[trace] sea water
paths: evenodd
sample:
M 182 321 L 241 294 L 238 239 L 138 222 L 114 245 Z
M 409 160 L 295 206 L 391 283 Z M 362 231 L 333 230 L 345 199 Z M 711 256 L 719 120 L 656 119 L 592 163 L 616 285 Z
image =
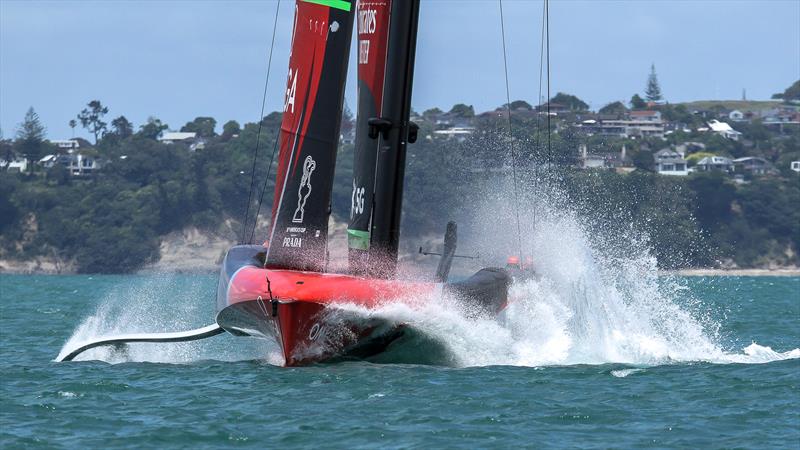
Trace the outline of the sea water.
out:
M 511 447 L 722 447 L 799 448 L 800 429 L 800 277 L 752 277 L 681 278 L 644 275 L 608 280 L 598 271 L 574 274 L 542 271 L 540 279 L 514 287 L 517 300 L 499 321 L 471 319 L 445 304 L 419 311 L 396 307 L 374 312 L 415 326 L 403 344 L 375 360 L 283 369 L 277 349 L 269 342 L 223 335 L 199 342 L 175 344 L 132 344 L 126 349 L 94 349 L 69 364 L 53 362 L 60 353 L 89 338 L 122 332 L 175 331 L 212 323 L 216 277 L 209 275 L 87 276 L 0 276 L 0 315 L 2 319 L 0 444 L 3 448 L 230 447 Z

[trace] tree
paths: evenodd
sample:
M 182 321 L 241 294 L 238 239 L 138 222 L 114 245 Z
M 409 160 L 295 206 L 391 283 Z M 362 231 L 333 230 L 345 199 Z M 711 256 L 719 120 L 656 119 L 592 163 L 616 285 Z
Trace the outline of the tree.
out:
M 631 99 L 630 102 L 631 108 L 635 110 L 644 109 L 648 106 L 646 105 L 645 101 L 637 94 L 634 94 Z
M 181 132 L 194 132 L 198 134 L 198 136 L 205 137 L 212 137 L 216 135 L 215 131 L 216 123 L 216 119 L 209 117 L 196 117 L 193 121 L 189 122 L 180 129 Z
M 130 137 L 133 133 L 133 125 L 124 115 L 112 120 L 111 125 L 113 129 L 114 134 L 123 139 Z
M 636 168 L 642 170 L 649 172 L 653 172 L 654 160 L 653 153 L 649 150 L 641 149 L 633 155 L 632 160 L 633 163 Z
M 533 107 L 527 102 L 523 100 L 516 100 L 511 102 L 509 106 L 511 110 L 525 110 L 529 111 L 533 110 Z
M 647 101 L 656 103 L 662 100 L 663 98 L 660 87 L 657 77 L 654 64 L 651 64 L 651 71 L 648 78 L 647 85 L 645 92 L 645 96 Z
M 75 131 L 74 131 L 77 125 L 77 123 L 75 119 L 71 119 L 68 123 L 72 131 L 72 138 L 76 137 L 75 136 Z
M 427 119 L 430 119 L 443 113 L 444 112 L 440 109 L 436 107 L 426 110 L 422 113 L 423 117 Z
M 164 130 L 169 128 L 167 124 L 163 124 L 160 120 L 152 116 L 148 118 L 146 124 L 140 126 L 140 130 L 138 134 L 142 137 L 155 140 L 159 138 Z
M 43 156 L 47 148 L 44 141 L 46 130 L 38 115 L 31 106 L 26 113 L 22 123 L 18 126 L 15 145 L 18 153 L 23 155 L 30 160 L 36 161 Z
M 576 96 L 560 92 L 550 99 L 550 103 L 554 103 L 566 106 L 569 110 L 574 111 L 584 111 L 589 109 L 589 105 L 577 97 Z
M 241 132 L 241 128 L 239 123 L 234 120 L 230 120 L 223 125 L 222 139 L 226 141 L 230 139 L 235 135 L 237 135 Z
M 627 109 L 623 103 L 619 101 L 614 102 L 610 103 L 601 108 L 598 112 L 601 114 L 621 114 L 626 113 Z
M 795 102 L 800 101 L 800 79 L 790 86 L 782 93 L 777 93 L 771 96 L 774 99 L 781 99 L 787 102 Z
M 98 140 L 106 130 L 107 124 L 102 119 L 108 112 L 108 108 L 103 106 L 99 100 L 92 100 L 87 104 L 87 108 L 83 109 L 79 115 L 77 116 L 84 128 L 94 135 L 95 140 L 95 144 L 97 144 Z
M 472 105 L 468 105 L 461 103 L 454 105 L 449 112 L 453 116 L 464 118 L 470 118 L 475 116 L 475 112 Z

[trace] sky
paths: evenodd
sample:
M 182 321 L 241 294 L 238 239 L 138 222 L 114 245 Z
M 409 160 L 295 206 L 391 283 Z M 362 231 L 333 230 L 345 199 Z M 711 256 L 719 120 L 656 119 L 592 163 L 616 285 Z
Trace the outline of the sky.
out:
M 72 137 L 68 122 L 94 98 L 110 108 L 109 120 L 123 114 L 137 126 L 153 115 L 176 129 L 197 116 L 213 116 L 220 126 L 231 118 L 241 123 L 258 121 L 277 2 L 273 0 L 220 1 L 68 0 L 56 1 L 0 0 L 0 127 L 4 138 L 12 138 L 28 107 L 34 107 L 47 128 L 50 140 Z M 744 88 L 748 99 L 767 99 L 800 78 L 800 0 L 716 1 L 599 0 L 551 0 L 551 93 L 565 92 L 577 95 L 595 109 L 644 91 L 651 64 L 655 64 L 663 94 L 669 102 L 715 99 L 741 99 Z M 422 0 L 412 105 L 418 112 L 436 106 L 446 110 L 456 103 L 472 104 L 479 113 L 506 103 L 499 0 Z M 537 103 L 539 88 L 542 0 L 507 0 L 503 1 L 511 98 Z M 266 107 L 269 111 L 281 109 L 288 61 L 294 1 L 281 1 Z M 356 45 L 352 45 L 346 100 L 352 110 L 356 106 Z M 89 136 L 84 130 L 77 129 L 76 136 Z

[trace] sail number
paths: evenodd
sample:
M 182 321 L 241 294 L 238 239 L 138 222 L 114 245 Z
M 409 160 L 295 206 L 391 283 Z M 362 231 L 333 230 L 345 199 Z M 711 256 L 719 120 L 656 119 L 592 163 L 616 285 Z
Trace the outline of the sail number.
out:
M 369 59 L 369 55 L 370 41 L 368 40 L 359 40 L 359 64 L 368 64 Z

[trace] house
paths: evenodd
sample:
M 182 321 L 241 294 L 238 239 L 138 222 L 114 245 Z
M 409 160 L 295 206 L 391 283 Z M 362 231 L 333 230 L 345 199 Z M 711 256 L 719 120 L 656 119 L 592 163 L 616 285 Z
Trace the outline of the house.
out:
M 726 122 L 721 122 L 715 119 L 708 122 L 709 129 L 714 132 L 726 138 L 731 140 L 738 141 L 742 133 L 735 130 Z
M 39 160 L 37 163 L 46 168 L 51 168 L 58 164 L 62 165 L 68 170 L 71 175 L 89 175 L 101 168 L 101 164 L 95 157 L 81 154 L 73 151 L 73 153 L 54 155 L 47 155 Z
M 182 143 L 189 146 L 190 150 L 195 151 L 193 150 L 203 149 L 206 141 L 195 132 L 165 132 L 159 139 L 160 142 L 167 144 Z
M 717 171 L 731 173 L 734 169 L 734 162 L 729 158 L 715 155 L 702 158 L 696 165 L 696 169 L 699 171 L 708 172 Z
M 626 148 L 624 144 L 619 152 L 588 153 L 588 148 L 586 144 L 580 144 L 579 149 L 581 155 L 580 160 L 580 167 L 584 169 L 620 169 L 630 165 L 630 161 L 626 154 Z
M 16 156 L 9 161 L 3 160 L 5 159 L 0 159 L 0 168 L 2 168 L 9 172 L 15 172 L 24 173 L 28 171 L 28 160 L 25 158 L 20 156 Z
M 660 111 L 640 110 L 642 111 L 630 111 L 628 115 L 631 121 L 636 121 L 642 122 L 661 123 L 662 121 L 662 117 Z
M 69 152 L 74 151 L 80 148 L 80 142 L 76 139 L 63 139 L 61 140 L 50 140 L 50 143 L 56 146 L 60 151 L 64 151 Z
M 800 173 L 800 161 L 791 161 L 790 164 L 790 170 Z
M 658 151 L 653 155 L 654 159 L 655 167 L 657 173 L 664 175 L 684 176 L 688 175 L 688 165 L 683 153 L 669 147 Z
M 449 139 L 454 138 L 458 139 L 459 141 L 463 141 L 468 136 L 474 133 L 475 129 L 474 127 L 451 127 L 451 128 L 436 130 L 435 129 L 434 134 L 440 137 L 445 137 Z
M 68 157 L 66 166 L 72 175 L 89 175 L 100 168 L 100 163 L 96 158 L 78 153 L 75 153 L 67 155 L 60 155 Z
M 745 114 L 742 112 L 738 110 L 733 110 L 728 114 L 728 118 L 732 121 L 738 122 L 746 120 L 745 119 Z
M 38 164 L 45 168 L 51 168 L 57 163 L 58 155 L 50 154 L 45 156 L 38 161 Z
M 684 155 L 693 153 L 698 152 L 706 151 L 706 147 L 705 143 L 688 141 L 683 143 L 676 146 L 675 150 Z
M 749 173 L 755 175 L 762 175 L 775 172 L 775 171 L 770 162 L 763 158 L 759 157 L 741 157 L 733 160 L 735 171 L 739 173 Z

